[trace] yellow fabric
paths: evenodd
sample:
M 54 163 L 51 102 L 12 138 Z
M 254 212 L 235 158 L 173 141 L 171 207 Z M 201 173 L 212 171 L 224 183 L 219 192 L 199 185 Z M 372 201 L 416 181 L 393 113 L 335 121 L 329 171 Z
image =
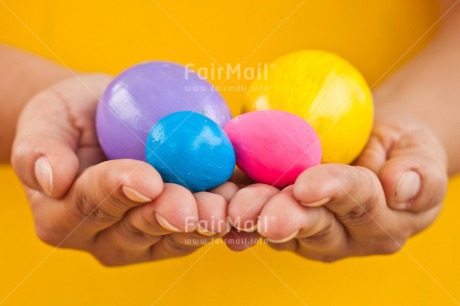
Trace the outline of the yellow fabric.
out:
M 460 299 L 460 271 L 459 216 L 460 180 L 451 180 L 443 214 L 430 229 L 409 241 L 398 255 L 348 259 L 331 265 L 309 261 L 288 253 L 276 252 L 261 244 L 252 250 L 237 254 L 218 244 L 211 245 L 188 257 L 161 262 L 111 269 L 102 267 L 87 254 L 68 250 L 56 250 L 43 244 L 35 237 L 32 219 L 26 199 L 12 170 L 6 166 L 0 168 L 0 193 L 2 197 L 0 220 L 0 301 L 7 297 L 3 305 L 282 305 L 449 305 Z M 322 49 L 339 53 L 358 68 L 371 86 L 381 78 L 436 20 L 438 14 L 435 2 L 418 0 L 344 1 L 321 0 L 315 1 L 287 0 L 282 1 L 148 0 L 115 1 L 101 0 L 63 1 L 59 0 L 0 0 L 0 41 L 18 46 L 53 59 L 75 69 L 116 73 L 133 64 L 150 59 L 162 59 L 208 67 L 214 62 L 236 64 L 244 60 L 243 66 L 254 66 L 295 50 L 309 48 Z M 243 93 L 222 92 L 236 114 L 239 110 Z

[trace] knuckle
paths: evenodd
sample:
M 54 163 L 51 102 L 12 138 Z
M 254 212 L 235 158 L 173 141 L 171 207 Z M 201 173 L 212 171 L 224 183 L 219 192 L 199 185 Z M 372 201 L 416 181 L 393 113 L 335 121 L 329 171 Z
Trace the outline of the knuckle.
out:
M 248 186 L 248 187 L 240 189 L 236 194 L 235 197 L 236 199 L 245 200 L 250 200 L 254 199 L 257 195 L 258 193 L 258 189 L 253 186 Z
M 355 178 L 354 182 L 359 182 L 359 184 L 350 184 L 349 196 L 342 201 L 347 202 L 352 202 L 352 207 L 340 215 L 339 216 L 342 221 L 354 226 L 360 226 L 371 225 L 374 221 L 374 215 L 376 210 L 376 206 L 381 202 L 380 196 L 381 194 L 376 186 L 381 186 L 378 178 L 369 170 L 361 167 L 357 167 L 363 170 L 360 175 L 365 175 L 367 179 L 361 178 Z M 356 177 L 359 174 L 355 173 Z M 359 186 L 359 189 L 354 187 Z M 341 203 L 337 204 L 341 206 Z
M 14 143 L 12 150 L 11 159 L 11 163 L 14 169 L 16 170 L 24 163 L 27 158 L 33 158 L 34 154 L 33 149 L 30 143 L 30 142 L 22 140 L 16 140 Z
M 121 222 L 120 223 L 120 228 L 123 233 L 124 231 L 125 236 L 129 237 L 130 241 L 134 243 L 144 243 L 147 241 L 152 242 L 152 243 L 157 241 L 161 238 L 159 236 L 155 236 L 147 233 L 143 231 L 136 227 L 133 223 L 126 220 L 126 218 Z
M 409 233 L 410 231 L 410 236 L 413 236 L 422 232 L 428 228 L 436 219 L 441 211 L 442 206 L 440 205 L 433 208 L 432 208 L 426 212 L 424 212 L 425 216 L 423 220 L 420 220 L 420 222 L 417 222 L 410 228 Z
M 79 214 L 86 218 L 90 219 L 92 221 L 103 223 L 112 223 L 118 221 L 119 218 L 107 212 L 106 206 L 108 205 L 107 201 L 103 201 L 100 203 L 93 203 L 89 198 L 89 197 L 83 194 L 81 194 L 76 197 L 75 206 Z
M 441 202 L 446 194 L 448 182 L 448 176 L 446 172 L 441 168 L 440 170 L 439 168 L 432 171 L 431 170 L 431 175 L 433 183 L 432 182 L 435 191 L 436 191 L 433 196 L 433 201 L 435 204 Z
M 328 246 L 330 241 L 331 241 L 332 235 L 334 229 L 334 225 L 335 224 L 331 223 L 324 228 L 318 232 L 313 235 L 308 237 L 300 238 L 299 240 L 306 243 L 318 245 L 320 247 L 326 247 Z
M 342 257 L 330 255 L 324 255 L 320 257 L 319 261 L 320 261 L 324 263 L 333 263 L 341 259 L 342 259 Z
M 318 261 L 324 263 L 333 263 L 344 258 L 345 257 L 337 254 L 319 253 L 315 253 L 317 254 L 311 254 L 308 256 L 307 257 L 313 260 Z
M 265 244 L 266 243 L 273 249 L 279 251 L 287 251 L 292 250 L 292 246 L 288 243 L 273 243 L 269 241 L 265 240 Z M 297 253 L 301 253 L 299 243 L 296 243 L 294 247 L 294 252 Z
M 405 242 L 405 240 L 401 239 L 394 239 L 389 238 L 380 240 L 376 243 L 375 250 L 376 254 L 382 254 L 387 255 L 394 254 L 401 250 L 402 247 Z
M 178 242 L 171 236 L 173 235 L 167 235 L 163 236 L 163 241 L 165 246 L 167 250 L 170 254 L 174 254 L 176 256 L 183 256 L 188 254 L 199 248 L 198 246 L 185 245 Z
M 239 190 L 238 193 L 244 197 L 246 197 L 249 199 L 254 200 L 258 200 L 258 198 L 262 195 L 266 193 L 277 193 L 279 190 L 275 187 L 269 185 L 258 183 L 256 183 Z
M 107 267 L 114 267 L 121 266 L 122 264 L 119 260 L 113 256 L 106 253 L 102 253 L 104 254 L 93 254 L 93 255 L 95 258 L 102 266 Z
M 421 174 L 422 185 L 421 190 L 414 200 L 408 203 L 408 209 L 414 209 L 420 211 L 425 211 L 441 205 L 446 194 L 447 190 L 448 180 L 448 176 L 444 168 L 432 162 L 426 162 L 425 164 L 424 171 L 421 171 L 420 176 Z
M 356 203 L 355 207 L 350 210 L 344 214 L 340 216 L 341 220 L 346 223 L 355 226 L 363 226 L 368 225 L 374 222 L 374 219 L 372 215 L 374 212 L 375 199 L 372 197 L 361 203 Z
M 48 226 L 40 225 L 37 224 L 35 227 L 37 236 L 41 241 L 51 246 L 55 247 L 59 246 L 63 243 L 62 239 L 62 235 L 58 231 L 54 230 Z

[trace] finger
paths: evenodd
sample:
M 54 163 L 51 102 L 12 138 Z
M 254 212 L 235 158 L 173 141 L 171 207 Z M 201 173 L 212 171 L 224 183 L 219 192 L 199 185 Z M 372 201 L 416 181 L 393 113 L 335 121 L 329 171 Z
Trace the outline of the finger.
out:
M 437 206 L 421 214 L 415 214 L 411 212 L 391 210 L 386 204 L 385 195 L 377 177 L 367 168 L 337 164 L 325 164 L 310 169 L 301 174 L 297 180 L 293 189 L 295 198 L 307 206 L 322 206 L 332 211 L 337 219 L 346 229 L 349 238 L 348 255 L 390 254 L 399 250 L 407 238 L 427 227 L 435 218 L 439 211 Z
M 306 207 L 300 204 L 294 197 L 292 191 L 293 187 L 289 186 L 269 199 L 261 212 L 258 227 L 258 231 L 262 236 L 267 238 L 274 243 L 283 243 L 298 237 L 305 237 L 314 235 L 330 225 L 334 220 L 333 214 L 324 209 L 318 209 L 315 207 Z
M 159 260 L 188 255 L 194 252 L 200 248 L 203 243 L 197 243 L 195 246 L 192 241 L 196 239 L 200 241 L 205 238 L 186 238 L 183 236 L 194 236 L 194 233 L 175 233 L 168 235 L 162 236 L 162 239 L 157 243 L 153 245 L 150 250 L 150 260 L 154 261 Z M 186 243 L 182 242 L 184 240 L 188 241 Z
M 228 216 L 234 227 L 228 234 L 223 237 L 223 240 L 231 250 L 239 252 L 256 245 L 260 236 L 256 231 L 260 213 L 263 207 L 272 196 L 280 191 L 275 187 L 263 184 L 251 184 L 239 190 L 230 201 L 228 209 Z
M 157 244 L 151 247 L 151 256 L 156 260 L 173 256 L 183 256 L 191 253 L 199 247 L 204 245 L 225 234 L 229 231 L 230 227 L 226 217 L 227 205 L 227 201 L 220 195 L 208 192 L 200 192 L 194 194 L 198 212 L 198 221 L 196 225 L 196 232 L 181 233 L 183 232 L 172 233 L 163 239 Z M 227 186 L 231 188 L 233 186 Z
M 220 195 L 208 192 L 199 192 L 194 194 L 198 215 L 198 221 L 196 224 L 196 232 L 191 232 L 187 227 L 185 232 L 175 232 L 163 237 L 157 244 L 153 245 L 150 252 L 153 260 L 155 260 L 172 257 L 183 256 L 192 253 L 200 247 L 227 233 L 230 229 L 230 225 L 226 217 L 227 205 L 227 201 Z
M 48 91 L 33 98 L 23 112 L 18 123 L 17 134 L 13 145 L 12 160 L 12 165 L 21 180 L 27 187 L 45 192 L 48 196 L 61 197 L 66 192 L 78 173 L 79 163 L 76 151 L 78 144 L 78 133 L 68 121 L 69 115 L 64 103 L 60 97 L 52 92 Z
M 264 206 L 268 201 L 272 197 L 280 191 L 273 186 L 262 184 L 253 184 L 239 190 L 231 200 L 228 209 L 228 216 L 233 226 L 239 230 L 251 232 L 257 229 L 258 218 Z
M 419 212 L 428 210 L 441 203 L 446 191 L 447 181 L 447 174 L 445 164 L 443 160 L 443 154 L 439 148 L 440 146 L 435 138 L 428 135 L 426 131 L 415 130 L 407 134 L 403 135 L 401 139 L 393 146 L 388 155 L 388 161 L 385 163 L 380 171 L 379 176 L 385 192 L 388 205 L 393 209 Z
M 239 189 L 237 185 L 231 182 L 227 182 L 209 191 L 213 193 L 217 194 L 221 196 L 229 203 Z
M 396 224 L 399 219 L 388 217 L 393 212 L 387 208 L 382 188 L 378 179 L 369 169 L 360 167 L 338 164 L 325 164 L 308 169 L 303 172 L 297 179 L 293 188 L 294 197 L 304 205 L 309 207 L 322 206 L 326 207 L 333 212 L 340 222 L 345 225 L 352 236 L 372 235 L 381 233 L 383 228 L 401 228 Z
M 130 234 L 136 234 L 136 232 L 141 232 L 153 236 L 157 236 L 169 234 L 175 232 L 195 232 L 198 219 L 198 214 L 196 202 L 191 192 L 182 186 L 170 183 L 166 183 L 162 192 L 157 198 L 150 203 L 131 209 L 121 221 L 109 229 L 112 233 L 125 232 L 125 237 L 129 238 Z
M 260 218 L 258 231 L 262 236 L 267 238 L 272 244 L 287 244 L 284 248 L 299 252 L 303 255 L 310 258 L 325 260 L 325 255 L 329 258 L 336 257 L 345 256 L 347 248 L 347 235 L 342 225 L 338 222 L 330 211 L 323 207 L 307 207 L 300 205 L 298 201 L 294 198 L 292 191 L 293 187 L 291 186 L 286 188 L 270 199 L 264 207 Z
M 193 232 L 189 233 L 172 233 L 168 236 L 171 236 L 173 242 L 180 244 L 180 247 L 199 247 L 214 241 L 219 237 L 215 236 L 211 236 L 203 235 L 197 232 Z
M 199 192 L 194 194 L 195 199 L 197 204 L 198 214 L 197 232 L 205 236 L 221 236 L 227 233 L 231 227 L 227 219 L 227 201 L 221 196 L 217 194 L 206 192 Z
M 186 245 L 176 247 L 178 252 L 173 252 L 173 241 L 169 240 L 161 242 L 164 236 L 171 234 L 181 234 L 178 232 L 193 231 L 196 229 L 196 223 L 198 218 L 197 211 L 197 206 L 194 198 L 190 191 L 179 185 L 166 183 L 162 194 L 151 202 L 132 209 L 119 222 L 99 233 L 94 243 L 94 252 L 99 260 L 105 264 L 114 265 L 125 264 L 150 260 L 154 257 L 158 259 L 159 253 L 171 256 L 178 256 L 182 255 Z M 191 239 L 201 239 L 201 235 L 196 234 L 188 237 L 190 241 L 184 241 L 190 243 L 191 249 L 196 250 L 195 245 L 192 246 Z M 153 251 L 153 246 L 159 243 L 161 245 Z M 165 250 L 159 250 L 163 248 L 168 248 Z
M 73 202 L 71 215 L 77 223 L 83 218 L 87 218 L 87 223 L 90 224 L 93 231 L 104 229 L 119 221 L 129 209 L 150 202 L 159 197 L 163 190 L 164 186 L 161 177 L 157 171 L 148 164 L 140 161 L 126 159 L 124 160 L 119 160 L 107 161 L 90 168 L 81 175 L 72 191 L 71 195 Z
M 358 157 L 354 163 L 356 165 L 365 167 L 369 169 L 373 172 L 378 175 L 382 167 L 385 163 L 387 158 L 387 150 L 384 146 L 383 140 L 380 139 L 378 133 L 370 137 L 366 146 L 362 152 Z
M 197 229 L 199 218 L 199 211 L 202 214 L 204 222 L 212 228 L 217 230 L 221 226 L 222 231 L 226 231 L 226 226 L 219 224 L 225 221 L 225 216 L 226 204 L 223 198 L 218 195 L 212 194 L 201 194 L 194 197 L 188 190 L 181 186 L 167 183 L 161 195 L 153 202 L 131 210 L 121 221 L 106 231 L 106 233 L 99 235 L 101 239 L 107 236 L 112 236 L 114 241 L 118 236 L 120 241 L 136 241 L 137 247 L 129 244 L 129 247 L 143 248 L 151 246 L 151 236 L 159 236 L 174 233 L 191 233 Z M 208 238 L 201 235 L 197 234 L 186 237 L 200 239 Z
M 189 237 L 185 238 L 186 244 L 176 241 L 182 239 L 178 238 L 173 238 L 177 235 L 193 236 L 195 233 L 174 233 L 172 234 L 157 236 L 152 236 L 151 243 L 147 248 L 139 248 L 137 244 L 133 242 L 133 248 L 127 249 L 128 241 L 123 241 L 122 245 L 118 244 L 118 241 L 108 240 L 101 240 L 101 242 L 96 249 L 91 250 L 92 253 L 100 263 L 106 266 L 118 266 L 166 259 L 183 256 L 190 254 L 197 250 L 202 244 L 193 245 L 197 241 L 201 241 L 202 239 Z M 142 240 L 145 240 L 145 234 L 143 234 Z
M 367 168 L 337 164 L 326 164 L 311 168 L 301 174 L 295 182 L 293 191 L 295 198 L 308 207 L 324 207 L 333 212 L 337 220 L 345 227 L 349 238 L 347 248 L 343 252 L 345 256 L 390 253 L 397 251 L 411 233 L 413 217 L 390 210 L 386 205 L 384 193 L 376 175 Z M 319 260 L 330 261 L 341 258 L 339 252 L 330 257 L 326 254 Z
M 51 196 L 58 198 L 63 196 L 68 191 L 69 187 L 74 180 L 79 170 L 78 147 L 89 147 L 97 145 L 93 124 L 94 114 L 98 98 L 109 81 L 109 77 L 104 76 L 84 77 L 81 83 L 74 80 L 69 80 L 65 82 L 58 88 L 48 90 L 39 94 L 32 99 L 24 109 L 19 119 L 16 137 L 13 145 L 12 164 L 21 181 L 30 188 L 42 191 Z
M 63 201 L 32 201 L 31 205 L 39 230 L 53 234 L 58 240 L 64 233 L 69 233 L 68 242 L 75 244 L 79 240 L 91 239 L 98 232 L 113 225 L 121 219 L 129 209 L 150 202 L 158 197 L 163 189 L 163 183 L 159 174 L 155 169 L 146 163 L 133 160 L 115 160 L 102 163 L 87 169 L 77 180 L 72 189 Z
M 243 232 L 232 227 L 229 232 L 222 237 L 222 239 L 229 249 L 233 251 L 239 252 L 256 245 L 258 240 L 260 237 L 258 233 L 254 232 Z M 229 204 L 239 190 L 238 186 L 232 182 L 228 182 L 211 191 L 222 195 L 227 201 Z

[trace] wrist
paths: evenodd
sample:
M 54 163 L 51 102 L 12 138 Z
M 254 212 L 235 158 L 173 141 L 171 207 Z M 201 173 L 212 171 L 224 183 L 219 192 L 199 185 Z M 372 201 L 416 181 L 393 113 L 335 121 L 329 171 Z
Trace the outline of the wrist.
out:
M 0 105 L 2 108 L 0 115 L 0 120 L 4 126 L 0 131 L 0 162 L 4 162 L 8 161 L 15 132 L 17 120 L 21 111 L 31 97 L 52 84 L 72 74 L 72 71 L 64 68 L 50 61 L 8 46 L 0 45 L 0 75 L 5 76 L 0 83 Z

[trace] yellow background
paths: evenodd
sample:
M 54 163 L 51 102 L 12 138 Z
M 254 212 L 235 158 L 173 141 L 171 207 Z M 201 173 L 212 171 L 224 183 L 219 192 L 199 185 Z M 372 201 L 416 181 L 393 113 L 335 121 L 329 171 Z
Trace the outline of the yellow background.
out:
M 460 226 L 459 217 L 460 179 L 451 181 L 444 211 L 434 226 L 422 234 L 410 240 L 402 251 L 397 255 L 350 259 L 331 264 L 317 263 L 261 246 L 239 254 L 230 252 L 222 245 L 211 245 L 188 257 L 161 262 L 118 268 L 103 268 L 87 254 L 68 250 L 56 250 L 43 244 L 35 237 L 28 205 L 19 183 L 9 167 L 0 167 L 0 251 L 0 305 L 7 305 L 324 305 L 456 305 L 460 299 Z M 379 80 L 437 19 L 438 11 L 435 1 L 408 0 L 350 1 L 252 0 L 215 1 L 211 0 L 134 0 L 126 1 L 0 0 L 0 41 L 15 45 L 50 58 L 73 69 L 116 73 L 129 66 L 144 60 L 163 59 L 209 67 L 213 61 L 224 65 L 243 62 L 243 66 L 254 66 L 288 52 L 304 48 L 317 48 L 337 52 L 358 67 L 371 85 Z M 234 113 L 238 112 L 242 94 L 223 92 Z M 427 40 L 423 40 L 415 49 L 420 49 Z M 236 85 L 230 81 L 224 85 Z

